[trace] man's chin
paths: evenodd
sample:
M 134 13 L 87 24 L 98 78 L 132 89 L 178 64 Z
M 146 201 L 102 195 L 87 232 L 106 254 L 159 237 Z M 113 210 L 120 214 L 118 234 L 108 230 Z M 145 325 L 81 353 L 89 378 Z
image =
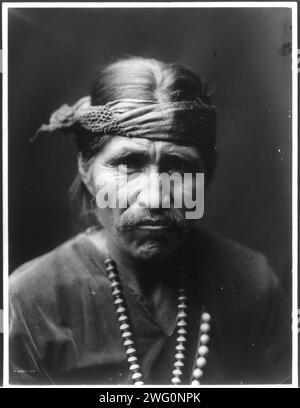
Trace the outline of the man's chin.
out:
M 133 255 L 135 259 L 145 262 L 160 261 L 164 260 L 169 254 L 160 246 L 156 243 L 149 242 L 149 243 L 141 245 L 140 247 L 134 249 L 133 253 L 131 254 Z
M 132 256 L 136 259 L 142 262 L 157 262 L 165 260 L 172 255 L 175 250 L 179 245 L 174 245 L 174 247 L 164 246 L 161 242 L 153 241 L 147 241 L 140 245 L 135 247 L 130 250 Z
M 133 230 L 122 237 L 122 246 L 131 256 L 137 260 L 146 262 L 157 261 L 162 261 L 168 259 L 182 243 L 185 239 L 186 235 L 183 231 L 167 229 L 165 232 L 158 231 L 147 231 Z

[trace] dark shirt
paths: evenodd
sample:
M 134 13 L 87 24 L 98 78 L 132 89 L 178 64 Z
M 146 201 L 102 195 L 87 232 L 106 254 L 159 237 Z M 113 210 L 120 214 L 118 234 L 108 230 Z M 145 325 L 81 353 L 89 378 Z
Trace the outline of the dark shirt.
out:
M 10 281 L 10 383 L 18 384 L 132 384 L 125 351 L 122 341 L 109 281 L 104 266 L 105 256 L 95 247 L 86 234 L 82 233 L 49 253 L 24 265 L 12 274 Z M 188 295 L 188 338 L 183 383 L 189 384 L 198 348 L 200 314 L 203 304 L 212 316 L 208 361 L 202 384 L 255 384 L 291 382 L 291 310 L 278 281 L 263 255 L 211 233 L 202 231 L 195 234 L 187 247 L 185 254 L 189 276 Z M 163 313 L 160 319 L 154 316 L 144 300 L 134 292 L 125 279 L 121 279 L 133 335 L 145 384 L 170 384 L 175 356 L 176 334 L 176 316 L 173 311 L 168 309 L 168 293 L 166 293 L 166 304 L 162 304 Z

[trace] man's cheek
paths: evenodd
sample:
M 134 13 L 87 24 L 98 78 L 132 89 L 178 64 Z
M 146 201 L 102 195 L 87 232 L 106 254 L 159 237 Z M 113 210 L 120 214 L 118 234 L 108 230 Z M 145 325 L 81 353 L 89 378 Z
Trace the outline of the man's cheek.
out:
M 136 201 L 139 190 L 143 183 L 142 176 L 138 173 L 128 175 L 127 170 L 121 169 L 113 169 L 111 170 L 103 169 L 95 178 L 96 200 L 97 207 L 102 209 L 107 208 L 126 208 Z
M 131 207 L 137 203 L 138 196 L 140 192 L 143 188 L 146 182 L 145 178 L 142 173 L 134 173 L 136 174 L 129 175 L 126 179 L 122 177 L 119 179 L 115 186 L 115 193 L 116 201 L 115 199 L 116 207 L 114 208 L 125 209 Z M 113 193 L 112 196 L 113 198 Z
M 97 218 L 100 225 L 107 230 L 112 232 L 115 231 L 120 218 L 120 212 L 116 209 L 107 208 L 105 209 L 101 209 L 97 208 L 96 211 Z
M 113 208 L 117 208 L 117 204 L 119 185 L 122 184 L 122 179 L 120 179 L 120 175 L 113 170 L 108 170 L 103 168 L 94 179 L 95 189 L 96 193 L 95 198 L 98 209 Z M 125 179 L 123 183 L 125 185 Z
M 112 219 L 112 212 L 110 208 L 102 209 L 96 208 L 96 216 L 98 221 L 100 225 L 106 229 L 110 227 Z

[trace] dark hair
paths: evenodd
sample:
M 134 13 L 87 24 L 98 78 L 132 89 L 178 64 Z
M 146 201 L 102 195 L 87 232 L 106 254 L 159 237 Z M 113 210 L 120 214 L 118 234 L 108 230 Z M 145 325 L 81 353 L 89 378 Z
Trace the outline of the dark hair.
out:
M 91 91 L 91 105 L 103 105 L 114 100 L 127 98 L 149 100 L 160 102 L 194 101 L 198 99 L 210 106 L 211 102 L 207 94 L 207 89 L 204 83 L 193 70 L 181 64 L 167 63 L 152 59 L 137 57 L 132 57 L 119 60 L 97 71 Z M 210 181 L 214 172 L 216 161 L 216 150 L 215 146 L 216 132 L 216 119 L 205 128 L 194 130 L 199 132 L 199 149 L 205 168 L 206 181 Z M 101 149 L 109 138 L 107 136 L 91 139 L 89 132 L 78 126 L 74 131 L 79 152 L 84 162 L 88 163 Z M 79 202 L 82 214 L 93 214 L 93 197 L 78 175 L 71 189 L 72 198 Z

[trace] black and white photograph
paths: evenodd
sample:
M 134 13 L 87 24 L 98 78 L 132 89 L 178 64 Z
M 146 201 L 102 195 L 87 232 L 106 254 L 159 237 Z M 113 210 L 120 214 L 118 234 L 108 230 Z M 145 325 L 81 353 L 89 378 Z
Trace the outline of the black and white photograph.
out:
M 248 386 L 293 387 L 298 385 L 297 362 L 297 280 L 295 219 L 297 158 L 296 110 L 297 2 L 251 3 L 168 3 L 36 3 L 32 6 L 8 2 L 3 9 L 3 64 L 4 262 L 4 386 L 138 386 L 241 387 Z

